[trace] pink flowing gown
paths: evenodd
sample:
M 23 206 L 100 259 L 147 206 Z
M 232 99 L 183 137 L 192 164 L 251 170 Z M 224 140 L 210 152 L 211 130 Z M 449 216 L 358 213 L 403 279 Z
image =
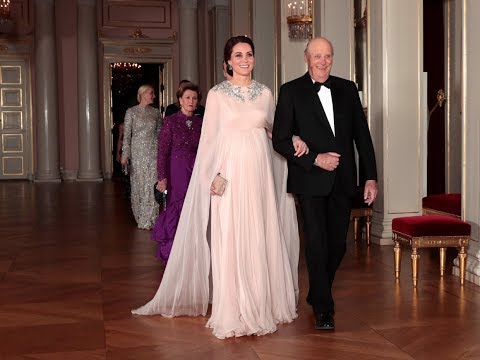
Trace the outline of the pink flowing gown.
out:
M 211 316 L 206 325 L 213 329 L 213 334 L 219 338 L 248 335 L 263 335 L 276 331 L 278 323 L 290 322 L 297 317 L 296 308 L 298 297 L 297 272 L 299 247 L 298 228 L 293 197 L 285 192 L 287 171 L 285 160 L 273 151 L 267 132 L 272 126 L 274 111 L 274 102 L 270 89 L 255 81 L 247 88 L 241 88 L 224 81 L 209 91 L 197 156 L 169 260 L 160 286 L 152 301 L 131 313 L 144 315 L 161 314 L 168 317 L 183 315 L 206 315 L 210 299 L 212 304 Z M 209 191 L 212 180 L 219 171 L 228 181 L 224 196 L 211 196 Z M 206 232 L 210 220 L 210 230 Z

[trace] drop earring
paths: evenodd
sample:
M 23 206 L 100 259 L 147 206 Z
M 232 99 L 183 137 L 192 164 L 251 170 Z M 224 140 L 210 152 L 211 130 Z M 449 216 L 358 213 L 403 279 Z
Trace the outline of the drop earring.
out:
M 228 70 L 233 70 L 233 68 L 231 64 L 228 65 Z

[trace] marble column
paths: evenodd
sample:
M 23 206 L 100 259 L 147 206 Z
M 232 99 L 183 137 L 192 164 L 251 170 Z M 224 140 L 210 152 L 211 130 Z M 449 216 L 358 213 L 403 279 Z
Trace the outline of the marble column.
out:
M 424 159 L 426 159 L 426 146 L 425 146 L 427 118 L 426 96 L 423 90 L 426 85 L 423 70 L 423 43 L 418 34 L 423 32 L 423 11 L 417 0 L 384 0 L 373 3 L 368 0 L 367 43 L 369 48 L 367 62 L 367 79 L 370 96 L 366 96 L 367 115 L 375 148 L 379 181 L 379 195 L 374 205 L 374 212 L 372 228 L 372 242 L 380 244 L 392 244 L 391 233 L 391 222 L 393 218 L 412 215 L 419 215 L 421 211 L 421 199 L 424 195 L 425 187 Z
M 252 38 L 252 1 L 236 0 L 230 0 L 231 12 L 231 28 L 232 36 L 241 35 L 246 35 Z
M 179 25 L 181 30 L 179 32 L 179 68 L 180 80 L 187 79 L 195 83 L 198 83 L 198 31 L 197 8 L 197 0 L 180 0 L 178 3 Z
M 208 5 L 209 21 L 212 33 L 208 35 L 212 38 L 210 53 L 215 57 L 212 60 L 215 64 L 213 71 L 214 75 L 213 84 L 221 83 L 224 79 L 222 62 L 224 57 L 223 52 L 226 41 L 230 38 L 231 18 L 230 0 L 209 0 Z
M 461 193 L 462 179 L 462 153 L 460 144 L 462 140 L 461 91 L 461 75 L 462 67 L 461 63 L 462 55 L 462 20 L 461 1 L 455 0 L 444 2 L 445 12 L 445 23 L 446 59 L 447 75 L 445 81 L 445 85 L 446 101 L 444 105 L 446 113 L 446 124 L 445 128 L 446 144 L 446 193 Z
M 314 18 L 314 36 L 322 36 L 327 38 L 332 42 L 334 49 L 334 62 L 332 74 L 349 79 L 354 80 L 355 66 L 355 56 L 354 52 L 355 46 L 354 26 L 353 22 L 354 16 L 354 3 L 350 0 L 338 0 L 334 1 L 326 0 L 314 0 L 313 4 Z M 377 6 L 377 1 L 374 5 Z
M 277 16 L 270 16 L 266 17 L 265 14 L 270 14 L 274 15 L 278 10 L 279 4 L 274 0 L 253 0 L 251 5 L 253 10 L 252 13 L 252 31 L 255 48 L 255 80 L 268 86 L 274 94 L 275 99 L 277 94 L 277 77 L 278 73 L 277 62 L 277 41 L 275 32 L 277 29 Z
M 99 111 L 98 74 L 97 51 L 96 0 L 78 0 L 77 36 L 78 46 L 77 50 L 78 74 L 79 139 L 79 169 L 78 180 L 101 180 L 100 164 Z
M 480 112 L 480 103 L 477 98 L 480 91 L 480 84 L 478 80 L 480 73 L 478 66 L 480 59 L 480 44 L 475 36 L 480 30 L 480 23 L 477 16 L 480 11 L 480 2 L 476 0 L 456 0 L 455 2 L 461 4 L 462 24 L 458 29 L 462 34 L 462 86 L 461 90 L 462 120 L 462 218 L 472 225 L 472 240 L 468 251 L 466 279 L 480 286 L 480 183 L 480 125 L 477 117 Z M 454 274 L 458 274 L 458 259 L 455 259 Z
M 53 20 L 55 15 L 54 6 L 54 0 L 34 0 L 35 32 L 35 96 L 36 134 L 36 162 L 35 181 L 60 181 L 59 162 L 58 124 L 57 101 L 57 72 L 55 34 L 55 23 Z

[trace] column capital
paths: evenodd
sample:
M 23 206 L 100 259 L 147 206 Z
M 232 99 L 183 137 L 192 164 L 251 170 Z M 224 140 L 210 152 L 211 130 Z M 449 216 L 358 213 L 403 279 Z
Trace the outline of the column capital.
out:
M 54 0 L 35 0 L 35 3 L 38 4 L 42 4 L 47 3 L 48 5 L 52 5 L 54 4 Z
M 96 6 L 96 0 L 77 0 L 78 5 L 89 6 Z
M 207 6 L 208 10 L 209 10 L 217 6 L 220 6 L 229 7 L 230 1 L 231 0 L 208 0 Z
M 184 8 L 197 9 L 198 5 L 198 0 L 179 0 L 178 2 L 178 6 L 180 9 Z

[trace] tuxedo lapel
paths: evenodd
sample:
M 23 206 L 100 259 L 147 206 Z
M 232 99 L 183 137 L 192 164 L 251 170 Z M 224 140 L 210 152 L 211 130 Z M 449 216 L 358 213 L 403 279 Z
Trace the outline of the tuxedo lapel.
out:
M 312 105 L 313 103 L 313 108 L 314 120 L 324 127 L 324 128 L 333 138 L 334 135 L 325 112 L 318 95 L 315 91 L 313 85 L 312 80 L 308 72 L 304 76 L 304 82 L 303 87 L 304 85 L 306 91 L 309 95 Z
M 341 105 L 344 97 L 344 90 L 339 84 L 336 80 L 334 76 L 330 76 L 331 80 L 331 92 L 333 108 L 334 116 L 335 136 L 339 138 L 342 134 L 343 128 L 342 120 L 343 116 Z

